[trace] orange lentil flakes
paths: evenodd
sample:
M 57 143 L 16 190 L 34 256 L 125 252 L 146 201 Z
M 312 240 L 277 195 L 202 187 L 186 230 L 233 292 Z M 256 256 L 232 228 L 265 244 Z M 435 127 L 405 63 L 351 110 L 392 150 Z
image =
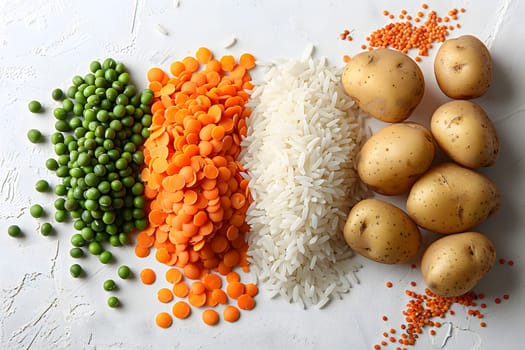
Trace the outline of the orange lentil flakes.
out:
M 249 270 L 245 236 L 250 229 L 245 220 L 247 210 L 252 201 L 248 183 L 241 175 L 245 170 L 238 160 L 241 149 L 240 145 L 247 132 L 246 120 L 252 112 L 245 106 L 252 88 L 250 70 L 255 67 L 255 57 L 248 53 L 242 54 L 238 60 L 230 54 L 217 59 L 209 49 L 202 47 L 196 51 L 195 57 L 188 56 L 171 64 L 169 72 L 157 67 L 150 68 L 147 75 L 154 96 L 151 109 L 152 123 L 149 129 L 150 135 L 144 143 L 144 167 L 141 173 L 147 202 L 146 209 L 150 226 L 138 233 L 135 252 L 138 257 L 146 257 L 153 249 L 156 260 L 170 268 L 165 277 L 172 287 L 160 289 L 159 301 L 169 302 L 171 297 L 187 298 L 188 304 L 178 304 L 176 317 L 187 316 L 186 307 L 211 307 L 228 302 L 219 274 L 225 276 L 238 266 L 245 272 Z M 154 283 L 154 272 L 148 268 L 143 283 Z M 207 312 L 205 322 L 212 324 L 215 313 Z
M 405 9 L 401 10 L 398 16 L 401 21 L 395 22 L 391 22 L 373 32 L 364 39 L 369 43 L 366 45 L 362 45 L 361 48 L 371 50 L 375 48 L 392 48 L 407 54 L 412 49 L 417 49 L 416 61 L 421 61 L 421 56 L 428 56 L 433 43 L 445 41 L 450 31 L 462 27 L 458 22 L 455 26 L 447 24 L 453 21 L 457 21 L 459 12 L 465 12 L 464 8 L 460 9 L 454 8 L 448 11 L 447 16 L 442 17 L 438 16 L 436 11 L 428 11 L 428 4 L 422 4 L 423 11 L 419 11 L 414 14 L 409 14 Z M 388 10 L 384 10 L 383 15 L 392 20 L 397 17 Z M 345 31 L 339 35 L 342 40 L 348 39 L 349 33 Z M 442 22 L 448 23 L 442 25 Z

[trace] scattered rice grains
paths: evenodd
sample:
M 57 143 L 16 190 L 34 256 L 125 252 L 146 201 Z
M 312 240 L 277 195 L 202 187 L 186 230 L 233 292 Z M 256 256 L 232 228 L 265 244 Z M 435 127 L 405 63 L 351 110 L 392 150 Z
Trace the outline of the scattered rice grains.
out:
M 157 295 L 160 302 L 169 303 L 175 298 L 187 298 L 188 303 L 176 300 L 171 312 L 180 320 L 191 315 L 191 307 L 214 307 L 228 302 L 228 297 L 222 289 L 221 275 L 225 276 L 237 267 L 248 272 L 246 233 L 251 229 L 246 222 L 246 211 L 252 200 L 247 180 L 241 174 L 246 171 L 238 160 L 242 140 L 247 134 L 247 119 L 252 112 L 245 106 L 252 88 L 249 70 L 255 67 L 255 58 L 249 53 L 242 54 L 238 61 L 230 54 L 216 60 L 209 49 L 201 46 L 193 57 L 189 56 L 170 65 L 170 75 L 159 67 L 150 68 L 146 76 L 154 96 L 151 108 L 152 118 L 149 136 L 144 144 L 144 167 L 140 176 L 144 182 L 149 226 L 137 235 L 135 253 L 138 257 L 147 257 L 154 247 L 156 260 L 170 267 L 165 276 L 171 288 L 160 288 Z M 252 296 L 244 297 L 244 285 L 239 279 L 235 282 L 243 287 L 243 294 L 229 298 L 241 297 L 238 306 L 246 311 L 256 306 Z M 218 312 L 205 310 L 203 321 L 210 325 L 218 323 Z M 150 269 L 144 269 L 140 277 L 145 284 L 153 284 L 155 273 Z M 171 325 L 165 312 L 157 316 L 157 324 L 165 329 Z M 229 311 L 230 322 L 237 318 Z
M 421 61 L 421 56 L 428 56 L 428 50 L 433 47 L 433 43 L 445 41 L 450 31 L 461 27 L 461 23 L 452 23 L 457 21 L 459 13 L 465 13 L 465 8 L 458 9 L 454 8 L 448 11 L 447 16 L 439 17 L 434 9 L 425 14 L 428 9 L 428 4 L 422 4 L 422 10 L 414 14 L 410 14 L 405 10 L 401 10 L 397 16 L 385 9 L 382 14 L 392 21 L 397 18 L 401 21 L 387 23 L 385 26 L 374 31 L 365 38 L 369 45 L 362 45 L 360 49 L 366 49 L 371 50 L 375 48 L 385 48 L 387 47 L 398 50 L 406 54 L 412 49 L 419 50 L 414 60 Z M 352 40 L 349 30 L 345 30 L 339 35 L 341 40 Z M 350 59 L 348 55 L 344 55 L 342 60 L 347 63 Z
M 305 51 L 302 60 L 287 60 L 275 62 L 269 66 L 262 83 L 257 83 L 248 104 L 252 109 L 252 114 L 248 121 L 248 135 L 244 140 L 240 160 L 247 168 L 254 201 L 247 211 L 247 221 L 253 230 L 248 237 L 248 254 L 252 263 L 252 268 L 271 296 L 281 296 L 304 307 L 315 305 L 320 308 L 333 297 L 349 291 L 351 286 L 349 275 L 357 269 L 348 259 L 352 254 L 343 239 L 342 230 L 350 207 L 364 195 L 364 190 L 355 171 L 355 162 L 364 134 L 361 116 L 343 90 L 340 81 L 340 70 L 327 64 L 325 59 L 311 59 L 312 46 Z

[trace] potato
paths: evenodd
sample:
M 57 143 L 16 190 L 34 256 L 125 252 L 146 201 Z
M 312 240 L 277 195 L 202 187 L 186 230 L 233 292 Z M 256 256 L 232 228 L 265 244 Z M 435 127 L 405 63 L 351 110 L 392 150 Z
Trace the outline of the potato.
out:
M 500 196 L 495 184 L 487 177 L 475 171 L 453 163 L 443 163 L 432 168 L 413 184 L 407 200 L 407 210 L 410 217 L 420 226 L 431 231 L 443 234 L 456 233 L 466 231 L 484 221 L 500 207 Z
M 496 252 L 493 242 L 486 236 L 478 232 L 464 232 L 440 238 L 428 246 L 423 255 L 421 262 L 421 271 L 425 282 L 430 290 L 436 294 L 445 297 L 451 297 L 463 295 L 474 287 L 484 275 L 490 271 L 495 262 Z
M 465 35 L 454 39 L 450 39 L 444 42 L 439 49 L 436 55 L 434 63 L 434 71 L 437 82 L 441 90 L 448 96 L 455 99 L 468 99 L 480 97 L 486 92 L 492 83 L 493 75 L 493 70 L 491 57 L 488 48 L 477 38 L 470 35 Z
M 430 131 L 423 126 L 413 122 L 404 122 L 387 126 L 380 130 L 366 141 L 359 154 L 357 169 L 358 174 L 362 181 L 374 191 L 386 195 L 394 195 L 406 192 L 415 181 L 430 167 L 434 157 L 434 145 Z
M 470 101 L 459 100 L 446 103 L 439 107 L 433 114 L 431 121 L 431 131 L 437 143 L 450 158 L 461 165 L 471 168 L 483 167 L 493 165 L 497 160 L 499 153 L 499 140 L 496 129 L 490 119 L 482 108 L 475 103 Z
M 369 198 L 359 202 L 351 209 L 344 227 L 344 237 L 347 243 L 353 250 L 367 258 L 381 263 L 390 264 L 404 263 L 416 256 L 421 244 L 421 234 L 417 227 L 407 214 L 397 207 L 389 203 L 373 198 Z
M 361 109 L 373 117 L 386 122 L 399 122 L 407 119 L 423 97 L 425 84 L 422 72 L 418 65 L 408 56 L 397 51 L 383 48 L 360 53 L 352 58 L 345 68 L 342 77 L 342 84 L 347 94 L 353 98 Z

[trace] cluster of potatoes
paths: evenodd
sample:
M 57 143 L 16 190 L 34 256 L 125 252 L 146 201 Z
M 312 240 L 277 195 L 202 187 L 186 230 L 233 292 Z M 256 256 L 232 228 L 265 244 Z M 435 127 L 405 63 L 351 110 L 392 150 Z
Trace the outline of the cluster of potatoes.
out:
M 495 183 L 474 169 L 494 165 L 499 155 L 499 140 L 493 123 L 481 107 L 468 99 L 483 96 L 492 82 L 492 63 L 489 51 L 481 41 L 473 36 L 463 36 L 443 43 L 435 57 L 434 72 L 440 89 L 453 100 L 442 105 L 433 113 L 430 123 L 430 130 L 418 123 L 405 121 L 420 102 L 424 93 L 424 77 L 418 65 L 406 55 L 394 50 L 380 49 L 364 52 L 353 57 L 344 70 L 342 81 L 346 93 L 353 98 L 362 110 L 373 117 L 390 124 L 371 136 L 361 149 L 357 166 L 359 177 L 372 190 L 383 195 L 390 196 L 408 193 L 405 212 L 391 203 L 375 198 L 365 199 L 355 205 L 349 214 L 344 230 L 345 240 L 353 250 L 372 260 L 388 264 L 405 263 L 418 255 L 422 242 L 420 228 L 444 235 L 426 247 L 421 260 L 421 271 L 426 284 L 435 293 L 442 296 L 458 296 L 470 291 L 493 266 L 496 254 L 493 242 L 482 233 L 469 231 L 484 221 L 500 206 L 500 197 Z M 435 162 L 436 144 L 451 160 L 439 164 Z

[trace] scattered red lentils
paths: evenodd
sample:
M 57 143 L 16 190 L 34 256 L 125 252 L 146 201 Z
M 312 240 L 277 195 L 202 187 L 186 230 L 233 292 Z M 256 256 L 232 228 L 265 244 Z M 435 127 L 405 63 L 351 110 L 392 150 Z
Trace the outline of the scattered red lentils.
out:
M 410 299 L 406 305 L 407 307 L 402 313 L 405 318 L 405 323 L 400 325 L 401 332 L 397 338 L 392 335 L 397 334 L 395 329 L 391 328 L 388 332 L 383 332 L 383 336 L 388 339 L 391 343 L 398 343 L 405 346 L 414 345 L 419 336 L 423 331 L 423 327 L 431 327 L 440 328 L 442 323 L 431 319 L 436 318 L 444 318 L 448 311 L 452 316 L 455 312 L 450 308 L 454 304 L 459 304 L 469 308 L 468 314 L 473 317 L 484 318 L 479 310 L 474 308 L 478 306 L 475 301 L 478 297 L 475 293 L 471 292 L 458 297 L 441 297 L 435 294 L 426 288 L 424 294 L 419 294 L 410 290 L 404 291 Z M 436 330 L 432 328 L 429 332 L 431 336 L 436 334 Z M 384 340 L 375 347 L 380 349 L 384 345 Z M 381 320 L 388 321 L 387 316 L 383 315 Z M 405 349 L 403 346 L 399 349 Z
M 419 11 L 414 15 L 409 14 L 405 9 L 401 10 L 397 17 L 403 21 L 389 23 L 383 27 L 374 31 L 365 39 L 369 45 L 362 45 L 361 48 L 371 50 L 375 48 L 384 48 L 389 47 L 400 51 L 406 54 L 412 49 L 418 50 L 415 60 L 419 62 L 422 56 L 427 56 L 434 42 L 444 42 L 450 31 L 461 27 L 458 22 L 456 26 L 450 25 L 440 25 L 439 23 L 443 22 L 447 23 L 458 20 L 458 12 L 465 12 L 464 7 L 460 10 L 455 8 L 448 11 L 448 16 L 443 17 L 439 17 L 435 11 L 430 11 L 426 13 L 423 11 Z M 397 16 L 385 9 L 382 14 L 392 20 Z M 340 36 L 341 39 L 348 40 L 348 34 L 346 29 Z M 421 9 L 428 10 L 428 4 L 423 4 Z M 418 23 L 424 21 L 420 26 L 413 23 Z
M 503 299 L 507 300 L 511 297 L 507 294 L 505 294 L 504 296 L 503 294 Z
M 392 288 L 393 287 L 393 283 L 391 281 L 387 281 L 389 282 L 386 282 L 386 287 L 388 288 Z
M 499 298 L 495 298 L 494 301 L 496 304 L 500 304 L 501 303 L 501 299 Z
M 414 281 L 411 281 L 410 284 L 413 288 L 414 287 L 418 284 Z

